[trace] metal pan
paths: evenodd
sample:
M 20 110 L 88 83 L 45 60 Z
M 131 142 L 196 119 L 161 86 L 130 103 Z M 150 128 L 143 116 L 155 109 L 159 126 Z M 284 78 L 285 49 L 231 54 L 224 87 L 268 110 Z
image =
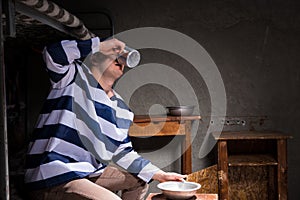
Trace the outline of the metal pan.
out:
M 168 106 L 166 107 L 168 115 L 181 116 L 186 115 L 190 115 L 192 114 L 194 110 L 194 106 L 190 106 L 186 105 L 187 106 L 182 105 L 180 106 Z

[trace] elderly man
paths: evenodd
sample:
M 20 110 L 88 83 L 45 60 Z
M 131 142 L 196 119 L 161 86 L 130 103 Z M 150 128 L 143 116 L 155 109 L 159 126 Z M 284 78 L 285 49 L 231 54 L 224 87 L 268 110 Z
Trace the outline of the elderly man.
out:
M 48 46 L 44 49 L 44 58 L 52 86 L 50 93 L 46 100 L 41 112 L 35 129 L 32 135 L 26 160 L 26 168 L 25 181 L 29 191 L 31 199 L 46 200 L 54 199 L 58 200 L 77 199 L 111 200 L 120 199 L 116 192 L 121 191 L 121 198 L 126 200 L 144 199 L 150 180 L 156 180 L 160 182 L 173 180 L 181 182 L 185 175 L 162 171 L 134 151 L 128 133 L 134 115 L 112 87 L 115 81 L 122 76 L 124 67 L 123 63 L 118 63 L 117 59 L 118 55 L 122 54 L 125 47 L 124 43 L 116 39 L 112 39 L 100 42 L 100 38 L 96 37 L 86 41 L 67 40 Z M 112 160 L 119 168 L 109 164 Z M 87 62 L 82 62 L 85 57 Z

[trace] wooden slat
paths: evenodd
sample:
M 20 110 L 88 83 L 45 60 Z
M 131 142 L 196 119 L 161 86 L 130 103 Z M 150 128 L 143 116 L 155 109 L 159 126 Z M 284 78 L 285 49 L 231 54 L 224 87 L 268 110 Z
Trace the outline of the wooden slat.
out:
M 192 158 L 191 137 L 191 121 L 187 121 L 185 127 L 185 137 L 183 141 L 182 142 L 182 151 L 180 152 L 184 153 L 182 155 L 181 163 L 183 174 L 190 174 L 192 171 Z
M 278 187 L 278 199 L 281 200 L 287 200 L 287 144 L 286 140 L 282 139 L 277 141 L 277 145 L 278 151 L 277 149 L 278 163 L 277 175 L 278 181 L 277 180 Z
M 236 131 L 232 132 L 215 132 L 212 134 L 215 139 L 218 140 L 236 140 L 255 139 L 286 139 L 291 138 L 293 137 L 289 135 L 284 133 L 273 131 L 260 131 L 262 132 L 256 131 Z
M 229 195 L 228 191 L 229 191 L 228 168 L 228 159 L 227 146 L 227 142 L 225 141 L 218 141 L 218 172 L 219 190 L 219 195 L 221 200 L 227 200 L 229 199 Z
M 259 155 L 230 155 L 228 159 L 228 165 L 231 166 L 259 166 L 272 165 L 276 165 L 278 164 L 274 157 L 270 155 L 266 155 L 263 154 Z
M 173 116 L 169 115 L 165 116 L 157 115 L 150 115 L 152 116 L 146 115 L 135 115 L 134 119 L 134 123 L 145 123 L 154 122 L 175 121 L 179 122 L 181 121 L 185 121 L 200 120 L 201 118 L 202 117 L 198 115 L 180 116 Z
M 129 135 L 131 136 L 138 137 L 142 137 L 161 136 L 168 136 L 181 135 L 185 135 L 185 124 L 181 124 L 177 122 L 171 122 L 163 123 L 165 122 L 161 122 L 157 123 L 136 123 L 131 126 L 129 130 Z

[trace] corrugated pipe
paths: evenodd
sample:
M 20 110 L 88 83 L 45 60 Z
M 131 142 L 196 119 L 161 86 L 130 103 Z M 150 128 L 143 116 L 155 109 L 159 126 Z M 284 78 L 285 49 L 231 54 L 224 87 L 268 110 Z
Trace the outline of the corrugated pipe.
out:
M 20 0 L 18 1 L 40 12 L 68 27 L 70 27 L 71 32 L 78 37 L 78 39 L 84 40 L 85 39 L 89 39 L 95 36 L 93 33 L 88 30 L 82 22 L 82 21 L 72 14 L 70 13 L 66 10 L 60 7 L 56 4 L 50 1 L 44 0 Z

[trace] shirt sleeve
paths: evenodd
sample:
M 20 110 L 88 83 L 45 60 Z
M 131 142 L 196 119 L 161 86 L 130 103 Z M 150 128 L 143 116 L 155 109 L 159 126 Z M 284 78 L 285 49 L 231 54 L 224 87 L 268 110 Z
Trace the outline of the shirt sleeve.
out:
M 152 178 L 155 173 L 160 170 L 159 168 L 154 165 L 148 160 L 139 155 L 133 148 L 131 143 L 130 141 L 126 143 L 121 145 L 120 145 L 118 149 L 115 153 L 113 159 L 114 162 L 118 165 L 126 170 L 130 173 L 135 175 L 144 181 L 148 183 Z
M 44 60 L 46 64 L 46 69 L 50 77 L 50 80 L 54 88 L 60 88 L 64 87 L 70 83 L 74 78 L 76 74 L 76 67 L 75 61 L 84 58 L 90 54 L 99 51 L 100 39 L 97 37 L 86 40 L 64 40 L 58 43 L 55 43 L 45 47 L 43 52 Z

